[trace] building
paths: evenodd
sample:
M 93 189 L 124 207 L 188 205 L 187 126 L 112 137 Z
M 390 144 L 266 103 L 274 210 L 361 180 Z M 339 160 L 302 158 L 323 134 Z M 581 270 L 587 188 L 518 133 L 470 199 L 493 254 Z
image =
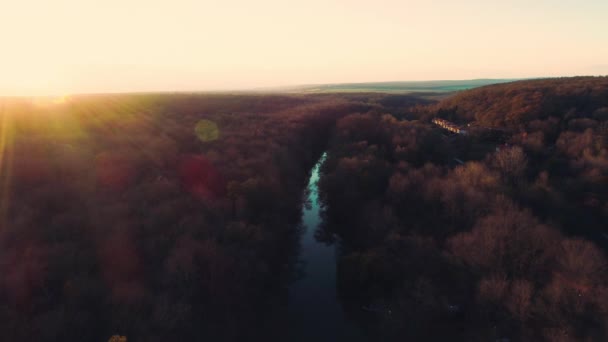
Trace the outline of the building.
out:
M 466 135 L 467 134 L 467 130 L 463 129 L 457 125 L 449 121 L 443 119 L 437 118 L 436 118 L 432 120 L 433 123 L 451 132 L 458 134 Z

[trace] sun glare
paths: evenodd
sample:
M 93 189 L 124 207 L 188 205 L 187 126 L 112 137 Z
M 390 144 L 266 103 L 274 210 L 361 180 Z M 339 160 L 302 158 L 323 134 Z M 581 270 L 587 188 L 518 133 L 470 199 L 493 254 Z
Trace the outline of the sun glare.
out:
M 63 96 L 56 97 L 52 99 L 53 104 L 63 104 L 67 102 L 68 101 L 68 97 L 67 95 L 63 95 Z
M 63 95 L 59 96 L 50 96 L 32 97 L 31 102 L 35 105 L 39 107 L 47 107 L 65 104 L 69 101 L 70 97 L 67 95 Z

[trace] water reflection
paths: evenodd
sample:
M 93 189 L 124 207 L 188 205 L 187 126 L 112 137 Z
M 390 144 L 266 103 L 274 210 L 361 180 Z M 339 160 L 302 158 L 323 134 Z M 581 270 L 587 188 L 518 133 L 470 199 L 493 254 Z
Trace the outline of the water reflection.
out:
M 321 210 L 319 200 L 317 183 L 319 179 L 320 167 L 326 158 L 325 152 L 313 169 L 311 175 L 305 195 L 307 196 L 303 210 L 303 235 L 301 239 L 301 251 L 300 256 L 301 276 L 291 285 L 289 293 L 289 301 L 290 341 L 361 341 L 360 334 L 352 324 L 346 319 L 343 308 L 338 300 L 336 285 L 336 260 L 338 251 L 335 244 L 329 245 L 316 239 L 315 234 L 321 222 Z

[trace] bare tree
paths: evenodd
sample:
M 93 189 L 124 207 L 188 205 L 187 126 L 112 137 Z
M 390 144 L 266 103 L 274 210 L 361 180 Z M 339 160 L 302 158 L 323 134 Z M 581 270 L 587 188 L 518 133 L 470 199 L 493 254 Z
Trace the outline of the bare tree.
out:
M 514 146 L 501 149 L 494 154 L 492 160 L 492 164 L 501 174 L 504 180 L 513 183 L 518 183 L 521 179 L 527 166 L 528 160 L 522 148 L 518 146 Z

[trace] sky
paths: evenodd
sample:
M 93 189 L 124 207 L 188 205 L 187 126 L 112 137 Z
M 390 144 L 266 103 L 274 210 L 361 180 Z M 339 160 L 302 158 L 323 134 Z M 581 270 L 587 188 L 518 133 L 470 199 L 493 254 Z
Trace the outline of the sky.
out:
M 297 0 L 1 0 L 0 5 L 0 95 L 59 95 L 71 93 L 223 90 L 310 84 L 354 82 L 541 77 L 608 74 L 608 1 L 604 0 L 499 0 L 373 0 Z

